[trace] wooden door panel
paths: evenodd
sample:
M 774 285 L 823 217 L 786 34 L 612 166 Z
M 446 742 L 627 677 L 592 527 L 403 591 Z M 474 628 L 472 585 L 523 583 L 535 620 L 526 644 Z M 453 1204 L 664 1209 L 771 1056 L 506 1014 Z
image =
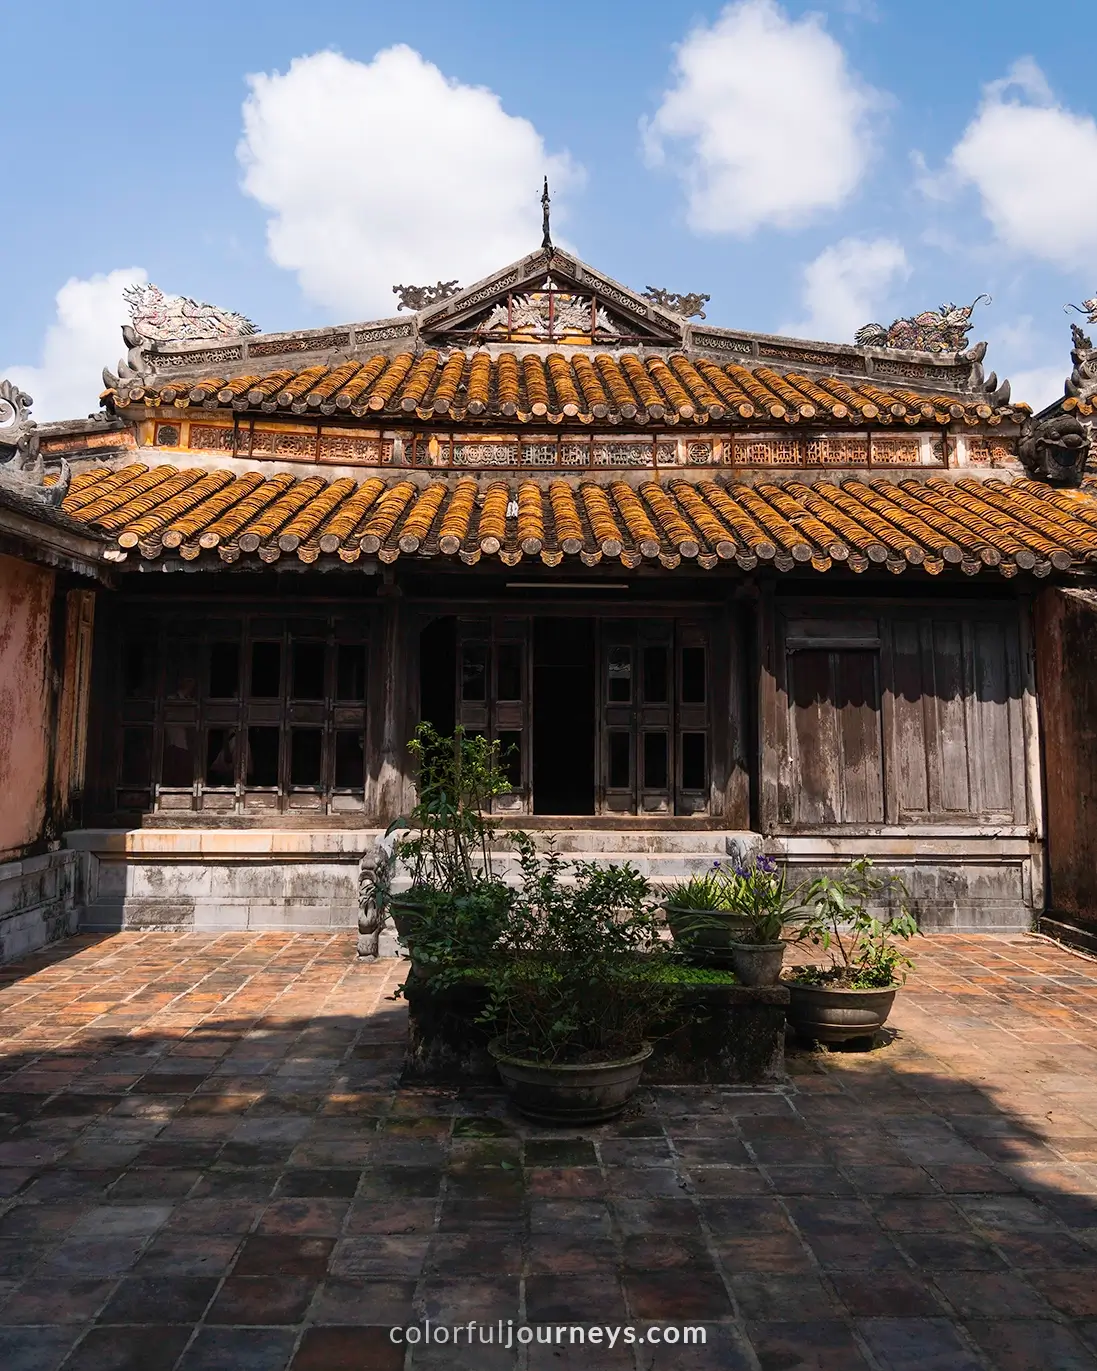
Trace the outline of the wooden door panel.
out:
M 792 758 L 786 807 L 794 822 L 806 825 L 881 823 L 884 817 L 884 792 L 879 675 L 879 655 L 876 649 L 810 647 L 791 651 L 787 657 L 789 729 Z M 826 640 L 814 637 L 806 640 L 814 643 Z
M 833 654 L 837 709 L 837 722 L 841 753 L 841 823 L 881 823 L 884 818 L 883 781 L 880 706 L 878 679 L 878 655 L 871 651 L 840 651 Z
M 504 814 L 529 813 L 531 798 L 531 764 L 530 637 L 527 619 L 496 619 L 458 620 L 457 637 L 456 721 L 470 733 L 479 734 L 499 743 L 502 769 L 510 778 L 513 789 L 493 799 L 492 812 Z
M 810 649 L 792 654 L 789 665 L 790 740 L 794 751 L 790 790 L 795 821 L 807 824 L 828 824 L 840 822 L 841 811 L 837 719 L 833 704 L 832 653 L 823 649 Z
M 892 766 L 895 784 L 895 800 L 899 816 L 924 814 L 929 808 L 930 786 L 926 742 L 925 697 L 923 689 L 923 665 L 924 644 L 919 622 L 907 619 L 894 622 L 892 630 Z
M 599 685 L 601 744 L 599 750 L 599 806 L 606 812 L 657 815 L 704 813 L 709 809 L 710 766 L 709 761 L 709 637 L 706 623 L 679 623 L 670 619 L 603 621 L 600 626 Z
M 1020 693 L 1013 686 L 1007 627 L 1003 622 L 976 621 L 972 626 L 973 666 L 974 687 L 970 747 L 970 760 L 975 806 L 981 813 L 1013 815 L 1015 804 L 1012 758 L 1020 743 L 1019 710 L 1014 704 Z M 1015 723 L 1011 714 L 1019 715 Z

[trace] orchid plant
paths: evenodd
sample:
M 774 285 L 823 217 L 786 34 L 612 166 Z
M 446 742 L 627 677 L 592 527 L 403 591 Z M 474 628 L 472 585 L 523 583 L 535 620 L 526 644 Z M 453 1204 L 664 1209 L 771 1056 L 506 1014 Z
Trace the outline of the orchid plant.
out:
M 755 855 L 734 863 L 727 871 L 730 909 L 745 919 L 745 929 L 741 941 L 759 944 L 772 944 L 779 941 L 784 927 L 804 914 L 804 883 L 790 884 L 787 867 L 780 864 L 774 857 Z

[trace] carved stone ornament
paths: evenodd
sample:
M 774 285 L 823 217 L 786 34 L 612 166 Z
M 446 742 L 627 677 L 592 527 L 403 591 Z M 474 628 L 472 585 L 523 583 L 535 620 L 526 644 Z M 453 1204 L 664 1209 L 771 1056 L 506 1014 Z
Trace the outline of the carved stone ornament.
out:
M 71 472 L 67 462 L 61 460 L 58 478 L 47 485 L 36 422 L 28 415 L 33 402 L 30 396 L 7 380 L 0 380 L 0 487 L 43 505 L 55 508 L 60 505 L 69 488 Z
M 557 283 L 550 277 L 545 281 L 541 290 L 509 297 L 509 301 L 496 304 L 476 327 L 480 334 L 527 335 L 538 340 L 556 339 L 565 334 L 572 333 L 588 336 L 592 333 L 616 335 L 620 332 L 600 305 L 592 301 L 590 297 L 559 290 Z
M 710 295 L 698 293 L 674 293 L 662 288 L 649 286 L 642 294 L 643 298 L 684 318 L 707 318 L 703 306 L 712 300 Z
M 985 393 L 993 406 L 999 408 L 1009 406 L 1011 395 L 1011 384 L 1006 378 L 999 382 L 996 373 L 992 371 L 987 377 L 982 365 L 987 349 L 987 343 L 983 341 L 974 345 L 966 351 L 958 354 L 958 361 L 969 363 L 970 369 L 966 382 L 966 387 L 969 391 Z
M 458 293 L 460 287 L 457 279 L 446 282 L 440 281 L 432 286 L 394 285 L 392 289 L 394 294 L 399 297 L 398 311 L 407 310 L 417 312 L 444 301 Z
M 1071 357 L 1073 370 L 1065 385 L 1065 393 L 1088 404 L 1097 401 L 1097 351 L 1090 337 L 1077 325 L 1072 324 L 1072 343 Z M 1097 300 L 1084 302 L 1094 307 L 1094 314 L 1097 315 Z
M 357 888 L 359 909 L 358 924 L 357 955 L 364 960 L 373 961 L 378 958 L 380 937 L 386 920 L 391 893 L 391 884 L 396 864 L 396 837 L 390 833 L 380 839 L 372 850 L 365 853 L 359 862 Z
M 1018 454 L 1028 476 L 1060 485 L 1077 486 L 1082 482 L 1090 449 L 1090 435 L 1085 426 L 1072 414 L 1062 414 L 1042 420 L 1030 418 L 1022 425 Z
M 968 307 L 946 302 L 937 310 L 927 310 L 915 316 L 895 320 L 887 327 L 877 323 L 868 324 L 857 331 L 854 341 L 861 346 L 901 349 L 934 353 L 961 352 L 965 347 L 967 335 L 972 327 L 971 317 L 976 305 L 983 301 L 990 303 L 990 296 L 980 295 Z
M 1065 307 L 1068 310 L 1072 310 L 1079 313 L 1083 313 L 1087 315 L 1087 322 L 1091 324 L 1097 324 L 1097 295 L 1091 298 L 1083 300 L 1080 306 L 1071 304 Z
M 241 314 L 181 296 L 168 296 L 156 285 L 149 283 L 126 288 L 122 294 L 130 310 L 133 330 L 142 341 L 155 342 L 210 341 L 255 334 L 259 331 L 255 323 Z

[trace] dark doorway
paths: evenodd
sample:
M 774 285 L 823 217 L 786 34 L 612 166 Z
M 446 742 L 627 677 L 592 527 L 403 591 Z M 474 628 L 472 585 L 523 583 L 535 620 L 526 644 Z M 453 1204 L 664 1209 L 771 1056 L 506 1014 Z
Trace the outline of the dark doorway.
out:
M 533 812 L 548 815 L 582 815 L 595 813 L 595 646 L 593 621 L 589 619 L 535 619 L 533 657 Z
M 449 616 L 434 620 L 422 631 L 420 641 L 420 702 L 422 719 L 431 723 L 440 734 L 447 737 L 453 733 L 456 722 L 455 682 L 456 676 L 456 619 Z

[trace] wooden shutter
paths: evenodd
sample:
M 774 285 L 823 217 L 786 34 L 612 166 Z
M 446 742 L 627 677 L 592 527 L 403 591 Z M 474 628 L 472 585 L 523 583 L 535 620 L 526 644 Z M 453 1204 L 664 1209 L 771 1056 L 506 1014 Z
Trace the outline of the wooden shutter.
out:
M 784 670 L 787 704 L 787 754 L 781 808 L 785 821 L 798 825 L 877 824 L 884 822 L 884 774 L 881 723 L 880 644 L 876 621 L 789 620 L 786 625 Z
M 888 752 L 893 764 L 896 819 L 954 821 L 969 817 L 1023 823 L 1025 814 L 1024 750 L 1020 651 L 1017 619 L 1012 615 L 942 613 L 897 615 L 890 625 L 892 648 L 892 726 Z

